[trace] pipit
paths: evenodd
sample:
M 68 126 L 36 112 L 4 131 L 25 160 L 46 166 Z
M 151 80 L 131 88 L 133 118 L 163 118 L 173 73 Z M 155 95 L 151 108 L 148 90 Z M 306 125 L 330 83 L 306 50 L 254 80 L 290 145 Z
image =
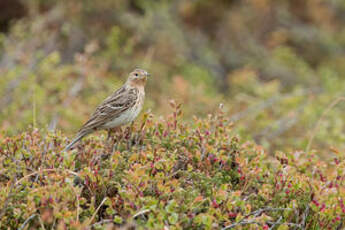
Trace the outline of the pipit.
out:
M 139 114 L 143 106 L 144 102 L 145 93 L 144 89 L 147 79 L 149 75 L 147 71 L 138 68 L 131 72 L 125 84 L 111 95 L 104 100 L 96 109 L 89 119 L 81 128 L 71 143 L 65 147 L 65 151 L 67 151 L 76 143 L 84 137 L 89 134 L 95 131 L 100 130 L 108 130 L 108 134 L 122 126 L 135 120 L 135 119 Z

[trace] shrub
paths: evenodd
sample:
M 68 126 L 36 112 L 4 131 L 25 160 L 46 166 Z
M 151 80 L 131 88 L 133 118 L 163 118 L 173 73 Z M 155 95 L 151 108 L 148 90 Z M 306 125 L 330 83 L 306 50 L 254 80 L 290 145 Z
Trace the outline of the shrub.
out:
M 98 133 L 85 139 L 73 150 L 67 153 L 62 151 L 68 140 L 61 132 L 51 133 L 34 129 L 12 137 L 1 136 L 0 151 L 0 208 L 0 229 L 38 229 L 85 229 L 91 226 L 95 229 L 101 229 L 110 224 L 118 227 L 134 223 L 138 229 L 266 229 L 270 228 L 275 229 L 333 229 L 340 228 L 345 219 L 344 169 L 345 165 L 344 154 L 333 148 L 334 162 L 326 162 L 318 158 L 314 152 L 276 153 L 274 157 L 268 155 L 261 146 L 241 140 L 232 129 L 233 124 L 227 120 L 220 110 L 204 119 L 196 118 L 188 122 L 181 121 L 181 106 L 171 102 L 174 112 L 165 118 L 154 118 L 152 114 L 145 114 L 142 120 L 118 133 L 113 140 L 107 140 L 105 136 Z
M 105 0 L 96 2 L 89 0 L 33 0 L 29 1 L 1 0 L 0 5 L 0 28 L 2 18 L 8 26 L 8 31 L 0 34 L 0 128 L 11 135 L 25 131 L 27 126 L 48 127 L 51 131 L 58 127 L 68 136 L 79 127 L 94 107 L 123 83 L 131 70 L 137 65 L 149 71 L 153 77 L 148 81 L 145 105 L 156 114 L 166 115 L 169 110 L 166 101 L 170 98 L 175 98 L 184 104 L 184 117 L 190 119 L 193 115 L 204 116 L 213 111 L 221 101 L 227 113 L 236 123 L 236 131 L 246 140 L 252 139 L 270 151 L 276 150 L 291 151 L 295 149 L 306 149 L 310 131 L 326 107 L 345 92 L 345 59 L 343 54 L 345 45 L 345 0 L 323 1 L 252 0 L 244 1 L 214 0 L 197 0 L 191 1 Z M 335 145 L 341 149 L 345 149 L 345 117 L 343 113 L 345 107 L 342 102 L 327 113 L 327 120 L 321 124 L 313 145 L 325 156 L 329 146 Z M 13 21 L 8 16 L 15 9 L 18 14 L 23 6 L 27 10 L 22 19 Z M 19 1 L 22 7 L 16 6 Z

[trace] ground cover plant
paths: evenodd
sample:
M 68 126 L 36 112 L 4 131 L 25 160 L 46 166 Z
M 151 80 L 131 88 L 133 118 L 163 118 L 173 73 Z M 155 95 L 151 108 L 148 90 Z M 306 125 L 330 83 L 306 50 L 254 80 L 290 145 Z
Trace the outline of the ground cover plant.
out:
M 216 108 L 219 103 L 223 103 L 225 112 L 237 124 L 235 128 L 243 139 L 255 141 L 269 150 L 292 151 L 306 148 L 311 131 L 326 107 L 339 96 L 344 96 L 345 86 L 345 0 L 325 0 L 304 1 L 294 0 L 247 0 L 243 1 L 225 0 L 166 1 L 162 0 L 105 0 L 96 2 L 88 0 L 62 0 L 58 1 L 44 0 L 1 0 L 0 7 L 0 128 L 10 135 L 25 131 L 30 124 L 36 127 L 62 130 L 66 136 L 72 135 L 88 117 L 94 107 L 127 79 L 128 72 L 138 65 L 151 73 L 152 77 L 148 82 L 145 106 L 158 115 L 166 115 L 169 110 L 167 101 L 173 98 L 184 104 L 184 119 L 191 119 L 194 115 L 205 116 Z M 322 123 L 313 144 L 326 159 L 329 146 L 336 146 L 341 149 L 345 149 L 344 120 L 343 112 L 345 107 L 343 102 L 329 112 L 326 121 Z M 14 18 L 9 14 L 13 11 L 17 13 Z
M 161 119 L 149 113 L 144 114 L 141 120 L 116 135 L 117 142 L 106 140 L 106 136 L 98 134 L 85 139 L 75 150 L 67 153 L 61 152 L 68 139 L 60 132 L 51 132 L 35 129 L 10 137 L 2 137 L 0 145 L 0 229 L 106 229 L 107 226 L 144 229 L 342 229 L 345 218 L 344 192 L 345 166 L 345 154 L 335 149 L 330 150 L 333 160 L 328 162 L 321 160 L 314 151 L 278 152 L 273 156 L 268 154 L 263 147 L 241 139 L 233 129 L 234 125 L 224 114 L 221 109 L 208 117 L 202 119 L 195 117 L 189 122 L 183 121 L 181 107 L 172 101 L 173 113 Z
M 344 229 L 344 214 L 345 86 L 345 0 L 247 0 L 243 1 L 227 0 L 104 0 L 100 1 L 84 0 L 0 0 L 0 229 L 107 229 L 107 224 L 117 228 L 160 229 Z M 125 82 L 128 73 L 136 66 L 146 69 L 152 76 L 147 83 L 144 111 L 152 111 L 141 115 L 135 123 L 116 136 L 116 142 L 107 140 L 105 133 L 99 132 L 89 136 L 73 151 L 66 153 L 61 151 L 101 101 Z M 168 103 L 172 97 L 179 103 Z

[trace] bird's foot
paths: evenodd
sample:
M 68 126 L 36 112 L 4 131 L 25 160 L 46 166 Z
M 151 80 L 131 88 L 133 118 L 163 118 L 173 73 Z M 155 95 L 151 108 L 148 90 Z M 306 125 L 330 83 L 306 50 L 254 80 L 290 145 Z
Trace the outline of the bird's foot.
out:
M 118 143 L 121 142 L 121 141 L 123 137 L 123 133 L 121 127 L 114 127 L 116 128 L 108 129 L 107 143 L 108 142 L 110 149 L 115 150 L 113 149 L 117 149 Z

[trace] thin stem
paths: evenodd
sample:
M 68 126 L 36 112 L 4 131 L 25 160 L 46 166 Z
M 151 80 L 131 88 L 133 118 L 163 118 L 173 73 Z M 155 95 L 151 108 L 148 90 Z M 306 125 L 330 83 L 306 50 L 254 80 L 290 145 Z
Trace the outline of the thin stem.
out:
M 89 221 L 88 225 L 89 224 L 90 225 L 98 212 L 100 208 L 108 198 L 106 196 L 102 201 L 101 203 L 96 210 Z
M 308 141 L 308 144 L 306 148 L 306 152 L 309 152 L 314 138 L 316 134 L 320 127 L 321 123 L 324 118 L 339 102 L 344 101 L 345 101 L 345 97 L 340 97 L 336 99 L 326 108 L 326 109 L 322 114 L 316 125 L 313 130 L 311 135 Z

